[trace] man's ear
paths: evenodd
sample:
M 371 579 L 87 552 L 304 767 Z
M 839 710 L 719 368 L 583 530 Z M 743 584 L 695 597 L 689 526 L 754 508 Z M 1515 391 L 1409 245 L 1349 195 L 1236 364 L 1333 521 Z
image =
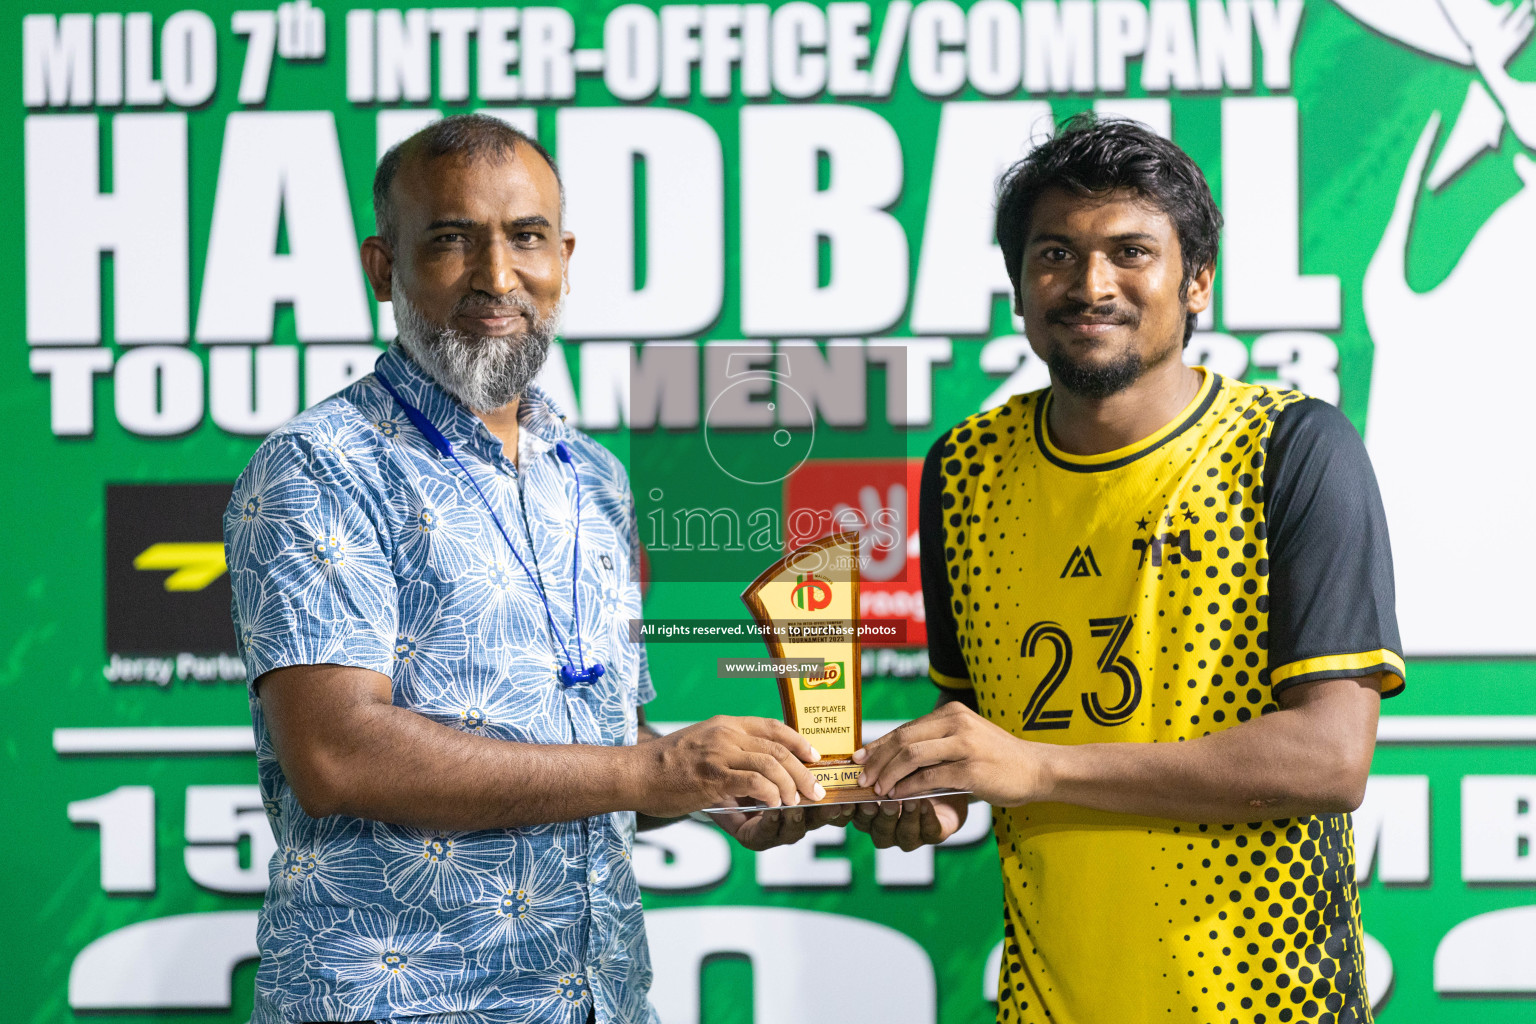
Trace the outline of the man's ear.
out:
M 392 267 L 394 259 L 391 245 L 381 236 L 370 236 L 363 241 L 360 251 L 360 258 L 374 296 L 377 301 L 383 302 L 391 300 Z
M 1193 314 L 1203 313 L 1210 304 L 1213 292 L 1215 263 L 1208 263 L 1198 271 L 1190 281 L 1186 301 L 1186 312 Z
M 569 261 L 575 248 L 576 238 L 572 232 L 563 232 L 561 238 L 561 258 L 563 291 L 568 295 L 570 290 L 569 273 Z

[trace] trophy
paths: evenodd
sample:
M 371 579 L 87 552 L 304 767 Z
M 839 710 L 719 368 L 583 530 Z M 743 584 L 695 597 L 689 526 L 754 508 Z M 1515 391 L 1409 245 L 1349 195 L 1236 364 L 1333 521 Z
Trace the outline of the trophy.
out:
M 758 625 L 775 660 L 819 660 L 823 667 L 806 675 L 778 676 L 784 722 L 807 738 L 822 756 L 807 768 L 828 793 L 821 803 L 844 803 L 879 800 L 873 790 L 857 785 L 862 768 L 850 756 L 862 746 L 859 617 L 859 533 L 846 531 L 805 545 L 776 562 L 748 586 L 742 596 Z

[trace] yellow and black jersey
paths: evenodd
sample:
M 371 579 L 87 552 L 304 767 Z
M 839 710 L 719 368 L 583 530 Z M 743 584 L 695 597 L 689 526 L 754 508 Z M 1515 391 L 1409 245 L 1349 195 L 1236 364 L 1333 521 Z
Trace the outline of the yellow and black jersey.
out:
M 1163 429 L 1127 448 L 1084 458 L 1056 448 L 1046 428 L 1050 390 L 1023 395 L 966 420 L 938 439 L 924 465 L 920 510 L 921 554 L 932 676 L 941 686 L 973 689 L 981 714 L 1019 737 L 1049 743 L 1180 742 L 1218 732 L 1277 709 L 1276 694 L 1303 681 L 1383 674 L 1383 692 L 1400 691 L 1403 675 L 1384 513 L 1365 449 L 1349 422 L 1332 406 L 1296 393 L 1227 380 L 1206 370 L 1196 399 Z M 1368 1021 L 1350 818 L 1332 815 L 1232 825 L 1160 820 L 1044 803 L 995 812 L 1005 886 L 1006 931 L 998 1020 L 1063 1024 L 1150 1020 L 1255 1024 Z

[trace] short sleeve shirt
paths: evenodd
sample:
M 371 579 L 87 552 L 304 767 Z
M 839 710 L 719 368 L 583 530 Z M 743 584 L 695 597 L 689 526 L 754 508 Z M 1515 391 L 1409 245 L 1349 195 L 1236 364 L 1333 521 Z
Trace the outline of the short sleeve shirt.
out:
M 237 483 L 224 520 L 236 632 L 248 674 L 261 788 L 278 847 L 258 928 L 257 1023 L 325 1020 L 461 1020 L 578 1024 L 594 1011 L 598 1021 L 648 1022 L 651 970 L 631 858 L 635 818 L 626 812 L 523 828 L 452 832 L 345 817 L 311 818 L 298 805 L 275 755 L 254 684 L 263 674 L 288 665 L 335 664 L 371 669 L 391 678 L 393 703 L 451 728 L 511 743 L 622 745 L 636 742 L 638 706 L 654 697 L 642 648 L 628 642 L 628 620 L 639 617 L 638 540 L 627 476 L 610 452 L 565 424 L 545 394 L 531 386 L 520 404 L 520 466 L 514 466 L 489 430 L 395 347 L 376 366 L 406 401 L 422 411 L 454 446 L 462 468 L 431 445 L 373 374 L 298 417 L 266 439 Z M 598 662 L 607 670 L 591 684 L 564 685 L 558 669 Z
M 1395 617 L 1390 547 L 1374 476 L 1360 438 L 1337 409 L 1297 393 L 1227 380 L 1207 371 L 1192 403 L 1159 431 L 1123 449 L 1088 457 L 1065 453 L 1049 436 L 1050 391 L 1019 395 L 941 435 L 925 463 L 920 504 L 921 555 L 932 673 L 939 685 L 973 690 L 981 714 L 1018 737 L 1048 743 L 1183 742 L 1222 731 L 1278 709 L 1279 693 L 1308 681 L 1381 674 L 1385 694 L 1401 690 L 1404 670 Z M 1033 804 L 995 812 L 1005 886 L 1006 934 L 998 1013 L 1011 1022 L 1153 1019 L 1368 1021 L 1350 816 L 1329 814 L 1237 824 L 1172 821 L 1056 804 Z

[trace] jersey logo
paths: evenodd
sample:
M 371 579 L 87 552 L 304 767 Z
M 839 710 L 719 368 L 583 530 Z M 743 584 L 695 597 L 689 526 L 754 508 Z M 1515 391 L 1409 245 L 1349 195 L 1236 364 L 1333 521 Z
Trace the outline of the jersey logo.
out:
M 1171 564 L 1178 564 L 1183 560 L 1198 562 L 1202 560 L 1202 552 L 1192 546 L 1189 530 L 1183 530 L 1176 533 L 1168 531 L 1145 538 L 1134 538 L 1131 542 L 1132 549 L 1139 553 L 1138 569 L 1144 567 L 1150 555 L 1152 566 L 1163 566 L 1165 558 Z
M 1058 578 L 1076 578 L 1093 576 L 1098 577 L 1102 576 L 1090 547 L 1075 547 L 1068 559 L 1066 564 Z

